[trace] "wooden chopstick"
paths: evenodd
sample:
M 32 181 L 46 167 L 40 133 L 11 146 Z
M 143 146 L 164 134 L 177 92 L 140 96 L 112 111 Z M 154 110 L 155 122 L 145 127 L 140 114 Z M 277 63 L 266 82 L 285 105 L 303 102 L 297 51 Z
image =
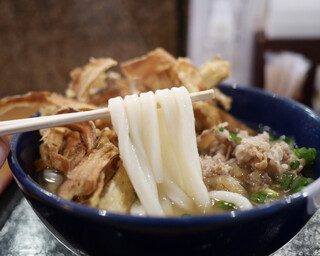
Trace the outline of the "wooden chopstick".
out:
M 108 108 L 100 108 L 100 109 L 71 113 L 54 115 L 29 118 L 5 121 L 0 122 L 0 136 L 4 136 L 41 129 L 45 128 L 56 127 L 74 123 L 82 122 L 86 121 L 99 119 L 108 117 L 110 114 Z M 210 89 L 205 91 L 190 93 L 190 97 L 192 102 L 204 100 L 213 99 L 214 97 L 214 90 Z

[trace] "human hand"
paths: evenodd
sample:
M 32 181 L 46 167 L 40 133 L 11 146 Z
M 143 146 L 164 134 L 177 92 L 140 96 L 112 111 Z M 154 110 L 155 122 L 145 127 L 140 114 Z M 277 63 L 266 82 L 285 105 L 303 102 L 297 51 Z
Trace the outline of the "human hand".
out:
M 0 168 L 2 167 L 5 162 L 10 150 L 10 143 L 8 138 L 6 137 L 0 137 Z

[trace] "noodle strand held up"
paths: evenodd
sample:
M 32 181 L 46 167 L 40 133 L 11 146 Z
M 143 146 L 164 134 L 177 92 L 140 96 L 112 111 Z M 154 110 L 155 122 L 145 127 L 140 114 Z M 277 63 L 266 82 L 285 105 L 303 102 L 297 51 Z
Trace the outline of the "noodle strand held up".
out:
M 158 198 L 151 192 L 152 188 L 148 182 L 148 179 L 142 169 L 139 159 L 137 155 L 136 149 L 132 142 L 130 135 L 129 123 L 128 120 L 124 102 L 121 97 L 117 97 L 109 100 L 109 108 L 111 115 L 113 125 L 115 130 L 118 135 L 119 141 L 119 149 L 121 153 L 121 157 L 125 168 L 136 192 L 147 214 L 154 215 L 164 216 L 164 213 L 159 202 Z
M 165 93 L 158 93 L 162 91 L 156 91 L 156 96 L 159 103 L 164 112 L 167 126 L 170 127 L 169 132 L 173 141 L 173 145 L 175 148 L 175 154 L 178 160 L 178 164 L 182 178 L 184 182 L 184 187 L 183 189 L 189 197 L 193 199 L 198 207 L 206 207 L 210 202 L 210 200 L 207 189 L 203 181 L 200 162 L 196 141 L 194 117 L 192 105 L 189 94 L 185 87 L 178 88 L 172 88 L 170 92 L 167 88 Z M 172 106 L 166 104 L 166 100 L 171 94 L 176 106 L 176 115 L 172 115 Z M 172 170 L 170 173 L 174 172 L 176 170 Z

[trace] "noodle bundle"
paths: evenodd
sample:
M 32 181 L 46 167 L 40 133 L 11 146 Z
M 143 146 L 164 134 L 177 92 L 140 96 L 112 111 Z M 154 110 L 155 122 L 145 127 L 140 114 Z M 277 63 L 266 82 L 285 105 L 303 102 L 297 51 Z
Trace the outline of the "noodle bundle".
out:
M 197 148 L 193 110 L 189 93 L 185 87 L 160 90 L 155 92 L 141 93 L 140 98 L 136 95 L 125 96 L 124 100 L 120 97 L 110 99 L 108 104 L 114 128 L 118 136 L 120 153 L 125 168 L 136 192 L 139 200 L 133 204 L 131 212 L 143 215 L 152 215 L 163 216 L 178 211 L 190 213 L 199 212 L 205 212 L 205 208 L 210 205 L 210 198 L 206 187 L 203 181 L 199 156 Z M 160 107 L 157 110 L 157 101 Z

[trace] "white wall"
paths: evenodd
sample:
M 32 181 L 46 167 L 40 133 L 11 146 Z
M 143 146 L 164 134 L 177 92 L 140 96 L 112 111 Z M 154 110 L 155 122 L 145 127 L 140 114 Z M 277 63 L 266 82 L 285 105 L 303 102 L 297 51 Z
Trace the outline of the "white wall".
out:
M 265 7 L 265 0 L 190 0 L 187 54 L 196 66 L 200 66 L 204 62 L 213 58 L 219 54 L 230 62 L 231 66 L 231 76 L 226 82 L 236 83 L 244 85 L 252 85 L 253 47 L 254 47 L 253 40 L 255 31 L 262 28 L 263 24 L 264 11 Z M 230 17 L 230 11 L 222 12 L 221 6 L 221 2 L 224 2 L 223 7 L 231 7 L 232 17 Z M 219 38 L 223 39 L 219 43 Z M 213 12 L 214 17 L 210 16 Z M 216 4 L 220 1 L 220 5 Z

